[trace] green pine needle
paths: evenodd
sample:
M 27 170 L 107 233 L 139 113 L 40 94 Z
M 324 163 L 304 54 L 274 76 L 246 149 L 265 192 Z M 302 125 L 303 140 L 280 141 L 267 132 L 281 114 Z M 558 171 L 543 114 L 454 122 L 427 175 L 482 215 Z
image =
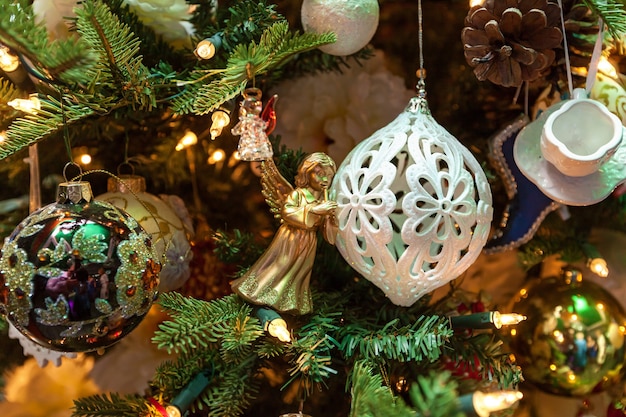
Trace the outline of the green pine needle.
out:
M 427 360 L 432 363 L 441 356 L 444 346 L 453 333 L 449 326 L 448 321 L 445 317 L 435 316 L 421 316 L 413 325 L 397 327 L 397 320 L 393 320 L 380 329 L 374 331 L 357 325 L 348 325 L 340 333 L 340 348 L 346 357 L 351 357 L 358 355 L 371 360 L 382 357 L 391 360 L 397 360 L 402 362 Z
M 399 398 L 395 397 L 390 388 L 383 385 L 383 380 L 380 374 L 373 372 L 373 366 L 364 360 L 355 362 L 351 376 L 351 391 L 352 399 L 349 417 L 387 417 L 391 416 L 400 417 L 415 417 L 416 413 Z
M 624 36 L 626 36 L 626 9 L 624 0 L 584 0 L 585 5 L 595 14 L 601 18 L 606 25 L 608 31 L 615 41 L 619 41 Z
M 72 416 L 77 417 L 136 417 L 142 415 L 146 415 L 146 412 L 149 408 L 148 404 L 145 399 L 137 395 L 122 396 L 114 393 L 112 394 L 95 395 L 87 397 L 84 397 L 74 401 L 74 406 Z
M 98 87 L 102 94 L 107 94 L 105 87 L 109 86 L 112 90 L 109 94 L 115 94 L 121 97 L 134 108 L 149 109 L 156 105 L 156 99 L 148 81 L 150 76 L 148 69 L 143 65 L 139 54 L 140 40 L 131 32 L 127 26 L 121 23 L 105 4 L 95 0 L 90 0 L 82 3 L 82 7 L 76 9 L 78 31 L 81 37 L 98 56 L 98 65 L 88 74 L 94 81 L 93 85 Z
M 6 131 L 6 140 L 0 144 L 0 159 L 5 158 L 34 143 L 46 137 L 62 132 L 64 123 L 69 125 L 95 114 L 94 109 L 84 105 L 79 104 L 73 105 L 66 105 L 61 108 L 61 102 L 53 97 L 50 96 L 40 99 L 41 109 L 35 114 L 27 114 L 15 120 Z
M 0 16 L 0 43 L 4 44 L 15 53 L 28 59 L 33 66 L 33 71 L 54 82 L 69 85 L 87 83 L 89 79 L 89 71 L 94 63 L 94 57 L 82 39 L 73 37 L 50 41 L 47 31 L 43 23 L 36 23 L 31 5 L 11 0 L 0 0 L 0 8 L 2 12 Z
M 413 405 L 418 411 L 417 416 L 438 417 L 462 417 L 465 415 L 459 409 L 458 399 L 456 390 L 457 386 L 454 380 L 450 378 L 450 372 L 432 372 L 427 375 L 418 375 L 416 383 L 411 386 L 409 393 Z
M 252 309 L 234 294 L 220 299 L 207 302 L 183 296 L 177 293 L 166 293 L 161 296 L 160 303 L 172 316 L 172 320 L 162 323 L 152 340 L 161 349 L 165 349 L 169 352 L 181 352 L 186 354 L 195 349 L 202 348 L 206 349 L 210 346 L 220 349 L 223 355 L 229 356 L 231 352 L 240 349 L 247 349 L 246 345 L 251 343 L 264 333 L 257 319 L 248 319 Z M 242 350 L 240 354 L 247 354 Z

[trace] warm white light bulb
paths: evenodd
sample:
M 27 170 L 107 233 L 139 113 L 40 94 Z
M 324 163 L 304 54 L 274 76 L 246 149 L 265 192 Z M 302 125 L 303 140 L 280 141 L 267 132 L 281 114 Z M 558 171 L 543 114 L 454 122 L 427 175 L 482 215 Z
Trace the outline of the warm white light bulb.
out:
M 526 320 L 528 317 L 515 313 L 509 313 L 503 314 L 497 311 L 493 314 L 493 321 L 496 328 L 499 329 L 503 326 L 514 325 L 518 324 L 522 321 Z
M 210 156 L 208 160 L 209 165 L 210 164 L 214 164 L 216 163 L 224 160 L 226 155 L 224 150 L 220 149 L 216 149 Z
M 166 407 L 167 416 L 170 417 L 182 417 L 180 410 L 175 406 L 171 405 L 170 405 Z
M 489 417 L 490 413 L 493 412 L 503 410 L 509 408 L 523 397 L 522 392 L 511 390 L 506 391 L 502 391 L 487 393 L 485 393 L 478 391 L 474 393 L 472 402 L 476 413 L 479 417 Z
M 484 1 L 485 0 L 470 0 L 469 5 L 471 6 L 469 7 L 479 6 L 483 5 Z
M 10 52 L 8 48 L 4 46 L 0 46 L 0 68 L 5 72 L 12 72 L 16 70 L 20 65 L 19 58 L 15 55 Z
M 230 117 L 228 113 L 224 110 L 218 109 L 212 115 L 212 124 L 210 130 L 211 139 L 214 140 L 222 133 L 223 128 L 230 124 Z
M 6 139 L 6 132 L 2 131 L 4 132 L 0 132 L 0 143 L 4 142 Z
M 184 149 L 189 147 L 189 146 L 197 144 L 197 136 L 194 132 L 190 131 L 187 131 L 184 136 L 180 139 L 175 148 L 177 150 L 175 151 L 180 151 Z
M 198 43 L 194 52 L 197 57 L 201 59 L 208 59 L 212 58 L 215 54 L 216 48 L 212 41 L 208 39 L 204 39 Z
M 91 163 L 92 159 L 91 155 L 90 155 L 86 153 L 81 155 L 80 154 L 79 159 L 80 163 L 84 165 L 87 165 Z
M 291 342 L 291 335 L 287 327 L 286 322 L 282 319 L 278 318 L 271 321 L 267 326 L 267 330 L 270 335 L 277 338 L 283 342 Z
M 28 99 L 15 99 L 8 102 L 7 104 L 12 107 L 16 109 L 27 113 L 36 114 L 39 109 L 41 108 L 41 104 L 37 94 L 31 94 Z
M 588 266 L 590 270 L 600 277 L 605 278 L 608 276 L 609 272 L 608 266 L 604 258 L 593 258 L 588 261 Z

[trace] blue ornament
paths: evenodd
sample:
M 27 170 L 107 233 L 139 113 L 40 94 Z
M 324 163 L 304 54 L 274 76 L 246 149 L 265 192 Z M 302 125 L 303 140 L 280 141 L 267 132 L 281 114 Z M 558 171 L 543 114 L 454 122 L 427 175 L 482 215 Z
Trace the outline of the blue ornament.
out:
M 519 133 L 528 123 L 528 118 L 522 115 L 510 123 L 494 136 L 490 142 L 492 163 L 504 183 L 509 201 L 498 227 L 491 239 L 486 243 L 484 250 L 487 254 L 501 252 L 519 247 L 531 239 L 547 215 L 561 206 L 543 193 L 537 186 L 523 175 L 514 160 L 514 143 Z

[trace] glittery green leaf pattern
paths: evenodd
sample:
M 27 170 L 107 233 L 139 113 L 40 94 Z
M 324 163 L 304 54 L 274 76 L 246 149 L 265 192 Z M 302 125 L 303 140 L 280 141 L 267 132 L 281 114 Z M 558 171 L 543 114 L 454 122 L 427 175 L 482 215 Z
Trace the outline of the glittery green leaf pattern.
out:
M 130 317 L 146 308 L 145 301 L 146 296 L 142 280 L 144 272 L 146 268 L 146 261 L 154 258 L 152 250 L 146 246 L 146 240 L 149 239 L 146 233 L 132 233 L 127 240 L 120 242 L 117 250 L 121 265 L 118 269 L 116 277 L 117 289 L 117 300 L 120 305 L 123 317 Z
M 45 226 L 40 223 L 50 218 L 53 214 L 58 215 L 58 206 L 55 204 L 51 204 L 32 214 L 24 220 L 25 224 L 22 229 L 19 233 L 19 237 L 23 237 L 30 236 L 39 232 Z
M 105 236 L 101 234 L 96 234 L 89 236 L 85 236 L 85 231 L 81 229 L 74 234 L 72 241 L 72 246 L 73 250 L 77 250 L 85 260 L 96 263 L 105 262 L 107 258 L 105 253 L 108 249 L 108 245 L 105 240 Z
M 107 315 L 111 313 L 113 310 L 111 306 L 108 301 L 100 298 L 96 298 L 95 301 L 95 306 L 97 310 L 99 312 Z
M 37 321 L 42 324 L 52 326 L 66 324 L 69 322 L 69 304 L 63 295 L 59 295 L 55 302 L 49 296 L 45 300 L 46 308 L 36 308 L 35 312 L 37 316 Z
M 63 259 L 69 255 L 69 251 L 70 247 L 68 242 L 62 237 L 54 249 L 46 248 L 41 249 L 38 253 L 38 258 L 41 260 L 46 260 L 48 264 L 53 264 L 63 260 Z
M 29 322 L 29 313 L 32 307 L 32 303 L 30 297 L 34 289 L 32 279 L 35 272 L 35 266 L 27 260 L 28 258 L 26 251 L 18 247 L 14 239 L 5 243 L 2 258 L 0 258 L 0 269 L 5 276 L 6 284 L 9 289 L 8 310 L 11 311 L 18 323 L 23 326 L 27 326 Z
M 44 267 L 40 267 L 37 272 L 39 276 L 40 275 L 49 278 L 53 278 L 61 276 L 64 272 L 62 269 L 55 267 L 51 267 L 48 266 Z
M 20 236 L 28 236 L 33 235 L 37 233 L 42 229 L 43 229 L 44 225 L 40 224 L 29 224 L 20 231 Z

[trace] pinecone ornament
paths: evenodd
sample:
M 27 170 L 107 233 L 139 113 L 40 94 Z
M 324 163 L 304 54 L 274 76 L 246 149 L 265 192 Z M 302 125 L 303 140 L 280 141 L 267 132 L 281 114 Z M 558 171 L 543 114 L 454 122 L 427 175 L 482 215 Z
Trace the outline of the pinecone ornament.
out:
M 481 81 L 488 80 L 496 84 L 507 87 L 515 87 L 521 85 L 523 81 L 532 81 L 540 77 L 544 71 L 555 61 L 555 49 L 561 45 L 562 37 L 560 27 L 560 9 L 558 5 L 544 0 L 487 0 L 481 5 L 473 6 L 468 13 L 462 35 L 466 60 L 474 69 L 475 76 Z

